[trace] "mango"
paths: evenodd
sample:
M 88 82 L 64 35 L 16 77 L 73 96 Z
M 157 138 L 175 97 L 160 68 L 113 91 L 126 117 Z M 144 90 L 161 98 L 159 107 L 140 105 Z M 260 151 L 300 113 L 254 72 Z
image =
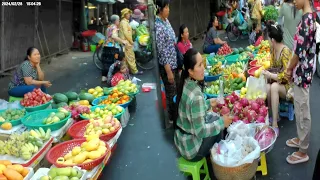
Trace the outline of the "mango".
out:
M 101 155 L 102 154 L 98 151 L 92 151 L 88 153 L 88 158 L 92 159 L 93 160 L 94 160 L 100 157 Z
M 105 153 L 107 150 L 108 149 L 104 146 L 99 146 L 98 150 L 96 151 L 99 151 L 101 155 L 105 154 Z
M 56 173 L 57 168 L 53 168 L 49 170 L 48 175 L 51 179 L 54 179 L 57 175 L 57 171 Z
M 14 170 L 20 173 L 21 175 L 24 170 L 24 167 L 22 165 L 16 164 L 14 165 L 9 165 L 6 167 Z
M 71 167 L 68 167 L 64 168 L 60 168 L 56 169 L 56 171 L 57 175 L 61 177 L 62 176 L 70 176 L 71 174 L 72 167 L 71 169 Z
M 73 160 L 71 159 L 66 160 L 63 164 L 69 166 L 70 165 L 74 165 Z
M 86 151 L 92 151 L 97 150 L 100 144 L 100 140 L 98 139 L 92 139 L 92 140 L 88 142 L 88 143 L 85 147 Z
M 73 155 L 72 156 L 72 152 L 70 152 L 68 153 L 64 156 L 65 161 L 66 160 L 67 160 L 71 159 Z
M 86 155 L 82 153 L 81 153 L 77 155 L 76 155 L 73 160 L 74 163 L 76 164 L 80 164 L 84 162 L 86 158 Z
M 58 176 L 53 179 L 54 180 L 69 180 L 68 176 Z
M 77 169 L 72 168 L 71 173 L 71 177 L 76 177 L 78 173 Z
M 3 172 L 6 168 L 6 166 L 2 164 L 0 164 L 0 174 L 3 174 Z
M 2 129 L 7 130 L 11 130 L 12 128 L 12 124 L 8 122 L 6 122 L 2 124 L 1 127 Z
M 72 150 L 72 156 L 74 156 L 78 155 L 81 151 L 81 147 L 77 146 L 76 148 L 75 146 Z
M 50 180 L 50 177 L 48 176 L 43 176 L 39 179 L 42 180 Z

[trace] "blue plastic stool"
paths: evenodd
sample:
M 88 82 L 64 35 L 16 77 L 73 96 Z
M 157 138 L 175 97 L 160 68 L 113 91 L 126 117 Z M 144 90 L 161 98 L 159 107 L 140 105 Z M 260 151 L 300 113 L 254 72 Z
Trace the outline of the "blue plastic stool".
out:
M 286 101 L 280 101 L 279 111 L 279 115 L 282 117 L 286 117 L 291 121 L 295 120 L 294 119 L 294 114 L 295 116 L 294 110 L 294 106 L 292 102 Z
M 9 96 L 9 102 L 13 102 L 22 100 L 24 98 L 19 97 Z

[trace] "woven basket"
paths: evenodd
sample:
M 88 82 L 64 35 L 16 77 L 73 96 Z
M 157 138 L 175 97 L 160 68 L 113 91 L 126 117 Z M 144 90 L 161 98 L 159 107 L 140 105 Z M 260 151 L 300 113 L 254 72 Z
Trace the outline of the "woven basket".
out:
M 214 174 L 218 180 L 250 180 L 255 176 L 257 169 L 259 160 L 257 159 L 252 162 L 254 163 L 248 164 L 244 164 L 240 166 L 236 167 L 224 167 L 217 164 L 212 160 L 213 158 L 211 157 L 211 160 L 213 167 Z

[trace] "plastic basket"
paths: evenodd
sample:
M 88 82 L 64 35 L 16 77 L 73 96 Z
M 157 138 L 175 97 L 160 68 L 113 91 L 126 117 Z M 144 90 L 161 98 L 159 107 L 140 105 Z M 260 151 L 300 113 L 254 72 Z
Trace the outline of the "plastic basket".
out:
M 119 113 L 115 115 L 114 116 L 113 114 L 114 118 L 120 119 L 123 114 L 125 111 L 125 109 L 121 106 L 118 105 L 118 107 L 121 107 L 122 109 L 121 113 Z M 91 107 L 91 109 L 89 110 L 93 111 L 97 108 L 99 107 L 102 108 L 106 106 L 107 105 L 100 105 L 96 106 Z
M 91 52 L 95 52 L 96 50 L 96 45 L 90 45 L 90 50 Z
M 11 126 L 16 126 L 20 124 L 21 124 L 21 120 L 25 117 L 27 117 L 25 116 L 29 113 L 26 111 L 24 116 L 22 118 L 15 120 L 10 120 L 12 121 L 8 120 L 4 121 L 5 122 L 0 122 L 0 127 L 3 123 L 8 122 L 9 122 L 13 125 Z M 7 110 L 0 110 L 0 114 L 5 111 Z
M 80 121 L 72 125 L 68 130 L 68 134 L 74 139 L 83 139 L 85 138 L 84 135 L 86 128 L 86 126 L 89 122 L 89 120 L 82 120 L 84 121 Z M 99 137 L 100 139 L 104 141 L 108 141 L 114 137 L 117 133 L 121 127 L 120 125 L 114 132 L 110 132 L 109 134 L 104 134 Z
M 97 106 L 101 104 L 99 103 L 103 100 L 108 98 L 108 96 L 103 96 L 98 98 L 97 98 L 92 101 L 92 105 L 95 106 Z M 116 104 L 124 108 L 127 108 L 131 102 L 132 101 L 132 97 L 129 98 L 131 99 L 127 102 L 123 104 Z
M 247 63 L 249 59 L 239 60 L 241 61 L 238 60 L 239 54 L 235 54 L 237 55 L 232 55 L 228 56 L 225 58 L 227 62 L 227 64 L 230 64 L 228 65 L 238 62 L 242 62 Z
M 64 126 L 71 117 L 71 113 L 64 119 L 56 123 L 47 125 L 43 124 L 43 120 L 46 118 L 53 112 L 57 113 L 59 111 L 56 109 L 52 109 L 50 110 L 43 110 L 30 113 L 29 113 L 21 120 L 22 124 L 28 128 L 29 129 L 39 129 L 40 127 L 47 131 L 47 129 L 51 129 L 51 131 L 54 131 L 59 129 Z
M 204 79 L 205 82 L 210 82 L 218 80 L 220 77 L 221 76 L 223 75 L 221 74 L 213 76 L 205 76 Z
M 259 69 L 261 67 L 253 67 L 251 68 L 247 71 L 250 76 L 254 76 L 255 71 Z
M 52 101 L 50 101 L 46 103 L 38 106 L 30 107 L 23 107 L 27 110 L 25 111 L 32 112 L 42 110 L 43 110 L 49 107 L 52 103 Z
M 58 144 L 51 149 L 49 151 L 46 155 L 46 159 L 52 164 L 59 168 L 63 167 L 67 167 L 69 166 L 59 164 L 55 161 L 60 157 L 62 157 L 72 150 L 74 147 L 81 146 L 82 143 L 86 141 L 85 139 L 74 139 L 76 140 L 72 140 L 68 141 Z M 92 170 L 103 162 L 105 156 L 111 151 L 110 148 L 106 142 L 106 145 L 107 149 L 106 153 L 97 159 L 94 160 L 90 162 L 80 164 L 76 165 L 82 169 L 88 170 Z M 70 166 L 68 167 L 72 167 L 73 166 Z

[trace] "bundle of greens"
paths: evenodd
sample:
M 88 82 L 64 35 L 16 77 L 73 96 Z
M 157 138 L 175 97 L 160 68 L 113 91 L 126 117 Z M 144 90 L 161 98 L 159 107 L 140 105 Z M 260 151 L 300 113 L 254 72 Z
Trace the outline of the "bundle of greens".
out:
M 139 36 L 145 35 L 149 35 L 148 28 L 147 30 L 146 26 L 142 25 L 139 25 L 136 29 L 136 35 Z
M 267 21 L 272 20 L 277 22 L 278 20 L 279 15 L 278 11 L 275 7 L 270 5 L 271 6 L 266 6 L 263 10 L 264 13 L 262 14 L 264 14 L 263 17 L 265 21 Z

